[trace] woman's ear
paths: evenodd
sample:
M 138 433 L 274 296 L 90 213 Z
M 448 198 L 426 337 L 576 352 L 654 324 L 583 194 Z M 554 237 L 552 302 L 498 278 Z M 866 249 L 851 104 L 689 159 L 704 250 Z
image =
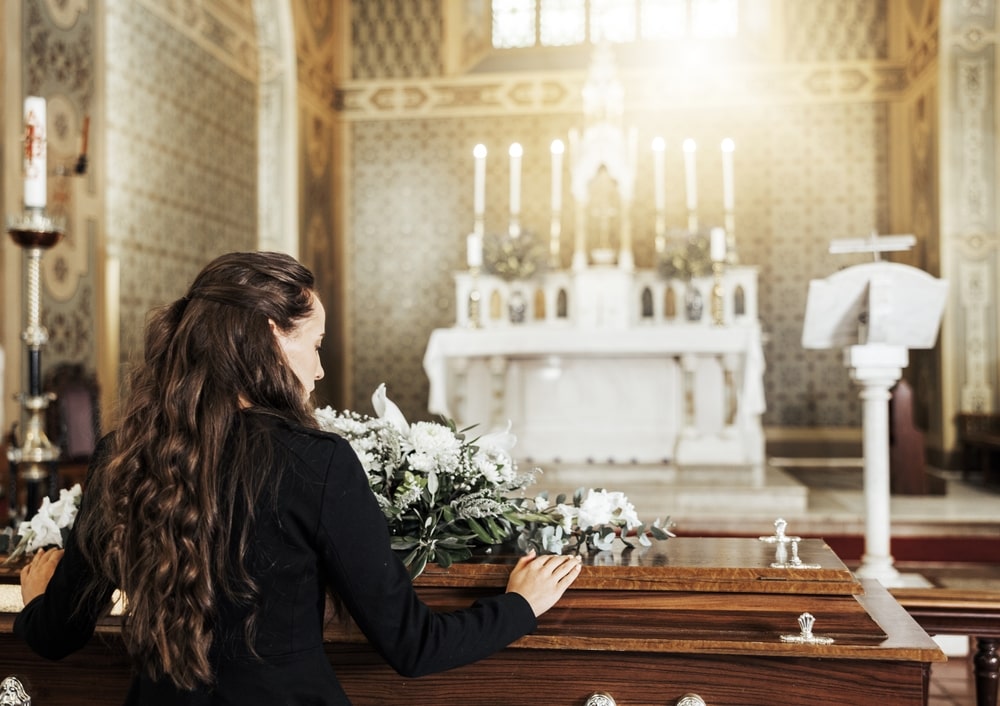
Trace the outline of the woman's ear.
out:
M 278 332 L 278 328 L 274 320 L 269 318 L 268 321 L 272 334 L 277 334 Z

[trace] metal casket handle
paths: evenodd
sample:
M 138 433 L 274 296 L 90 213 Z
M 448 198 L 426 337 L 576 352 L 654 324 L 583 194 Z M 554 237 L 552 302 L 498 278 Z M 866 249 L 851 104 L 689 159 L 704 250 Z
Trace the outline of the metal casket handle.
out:
M 0 684 L 0 704 L 15 706 L 31 706 L 31 699 L 20 681 L 15 676 L 11 676 L 4 679 Z
M 595 692 L 588 697 L 583 706 L 617 706 L 615 699 L 609 694 L 601 692 Z
M 696 694 L 688 693 L 683 696 L 677 701 L 675 706 L 706 706 L 706 702 L 701 697 Z

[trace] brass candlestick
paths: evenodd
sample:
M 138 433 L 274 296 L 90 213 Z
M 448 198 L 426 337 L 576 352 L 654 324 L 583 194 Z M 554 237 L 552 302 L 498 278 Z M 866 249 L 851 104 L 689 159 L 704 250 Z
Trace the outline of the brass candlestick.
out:
M 711 312 L 713 324 L 721 327 L 724 323 L 724 306 L 722 277 L 724 269 L 724 263 L 719 261 L 712 262 L 713 280 L 713 286 L 711 292 Z
M 30 208 L 24 215 L 9 220 L 8 233 L 15 244 L 23 248 L 27 255 L 26 299 L 27 307 L 27 323 L 22 335 L 28 354 L 28 391 L 17 396 L 26 415 L 26 424 L 20 440 L 8 450 L 8 460 L 10 464 L 9 503 L 11 519 L 19 518 L 30 519 L 38 509 L 44 496 L 43 489 L 47 482 L 47 495 L 53 500 L 57 498 L 58 486 L 56 461 L 60 450 L 47 438 L 44 427 L 45 411 L 56 396 L 42 393 L 41 374 L 41 352 L 48 340 L 48 333 L 40 322 L 40 262 L 43 252 L 57 244 L 63 236 L 63 224 L 46 216 L 42 208 Z M 24 508 L 19 507 L 18 494 L 18 477 L 25 481 L 27 498 Z

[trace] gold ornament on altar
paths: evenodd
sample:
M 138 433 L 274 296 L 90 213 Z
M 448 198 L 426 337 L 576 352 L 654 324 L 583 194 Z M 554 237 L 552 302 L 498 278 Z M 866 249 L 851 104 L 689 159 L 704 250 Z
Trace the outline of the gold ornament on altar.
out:
M 692 278 L 710 275 L 713 271 L 713 261 L 711 257 L 709 236 L 704 232 L 689 233 L 685 232 L 681 240 L 674 239 L 674 246 L 666 248 L 659 258 L 658 265 L 658 273 L 665 279 L 678 279 L 689 282 Z
M 484 267 L 487 272 L 508 281 L 529 279 L 537 274 L 545 267 L 548 251 L 546 247 L 531 231 L 524 230 L 517 234 L 505 233 L 486 237 L 484 244 Z

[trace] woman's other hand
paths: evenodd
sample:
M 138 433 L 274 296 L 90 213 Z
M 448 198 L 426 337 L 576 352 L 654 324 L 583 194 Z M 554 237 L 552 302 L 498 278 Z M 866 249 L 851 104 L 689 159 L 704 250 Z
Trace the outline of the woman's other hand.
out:
M 582 561 L 579 556 L 545 555 L 537 556 L 533 550 L 518 561 L 508 579 L 507 592 L 516 592 L 526 599 L 537 617 L 549 610 L 560 598 L 564 592 L 576 579 L 581 571 Z
M 22 568 L 20 574 L 21 592 L 24 605 L 26 605 L 39 595 L 43 594 L 56 568 L 64 553 L 64 549 L 51 549 L 49 550 L 39 550 L 28 564 Z

